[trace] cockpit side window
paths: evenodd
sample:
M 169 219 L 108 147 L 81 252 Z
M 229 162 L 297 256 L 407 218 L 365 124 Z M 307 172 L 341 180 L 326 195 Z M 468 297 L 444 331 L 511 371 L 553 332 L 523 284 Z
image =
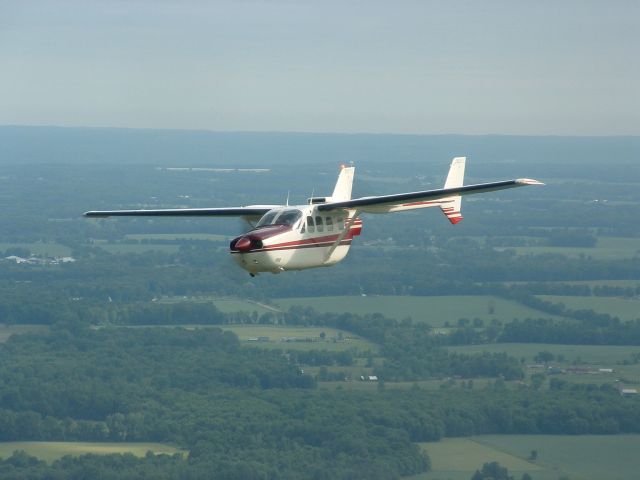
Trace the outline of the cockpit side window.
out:
M 295 209 L 289 209 L 285 210 L 273 210 L 266 213 L 261 219 L 256 226 L 257 228 L 269 225 L 284 225 L 293 226 L 302 216 L 302 211 Z
M 256 225 L 256 228 L 263 227 L 261 226 L 271 225 L 278 214 L 280 212 L 276 211 L 272 211 L 274 210 L 267 212 L 259 221 Z
M 315 232 L 315 224 L 312 216 L 307 216 L 307 226 L 308 232 L 312 233 Z
M 280 225 L 294 225 L 302 216 L 302 212 L 298 210 L 293 209 L 291 210 L 285 210 L 276 218 L 274 223 Z
M 316 216 L 316 224 L 318 232 L 323 232 L 324 230 L 322 217 L 320 216 Z
M 326 217 L 325 219 L 326 223 L 327 231 L 332 232 L 333 230 L 333 221 L 332 217 Z

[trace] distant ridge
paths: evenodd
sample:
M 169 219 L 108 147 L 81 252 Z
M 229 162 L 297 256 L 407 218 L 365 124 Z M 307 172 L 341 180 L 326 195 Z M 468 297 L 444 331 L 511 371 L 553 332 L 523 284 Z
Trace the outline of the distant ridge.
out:
M 144 164 L 168 166 L 235 166 L 239 164 L 248 168 L 268 165 L 341 163 L 353 161 L 357 163 L 394 162 L 440 163 L 455 155 L 468 155 L 476 165 L 499 162 L 592 163 L 614 158 L 617 163 L 635 163 L 640 155 L 640 137 L 566 137 L 560 136 L 452 135 L 352 134 L 323 133 L 217 132 L 198 130 L 170 130 L 36 126 L 0 126 L 0 164 Z

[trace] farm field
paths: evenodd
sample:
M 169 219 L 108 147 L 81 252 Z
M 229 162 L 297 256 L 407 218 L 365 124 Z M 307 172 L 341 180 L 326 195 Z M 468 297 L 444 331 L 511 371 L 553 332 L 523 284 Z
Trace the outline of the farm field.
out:
M 319 312 L 340 313 L 348 312 L 361 315 L 366 314 L 380 313 L 388 317 L 399 319 L 410 317 L 415 321 L 427 323 L 434 327 L 443 327 L 447 321 L 451 325 L 455 325 L 460 317 L 469 319 L 478 318 L 488 321 L 494 318 L 503 321 L 509 321 L 515 318 L 560 318 L 519 304 L 515 302 L 491 296 L 470 296 L 350 296 L 287 298 L 274 299 L 274 302 L 286 310 L 292 306 L 300 306 L 311 307 Z
M 422 443 L 432 460 L 432 471 L 426 474 L 410 477 L 414 480 L 433 480 L 437 479 L 468 480 L 483 463 L 496 461 L 509 469 L 509 474 L 519 479 L 523 472 L 527 472 L 536 480 L 556 480 L 564 475 L 573 480 L 630 480 L 638 478 L 640 463 L 636 454 L 640 446 L 640 435 L 593 435 L 581 436 L 559 435 L 484 435 L 465 438 L 444 439 L 440 442 Z M 528 461 L 531 450 L 536 450 L 538 454 L 536 461 Z
M 140 442 L 118 443 L 83 442 L 0 442 L 0 457 L 5 458 L 10 457 L 15 450 L 23 450 L 28 454 L 49 462 L 67 455 L 79 456 L 85 454 L 99 454 L 130 453 L 139 457 L 144 457 L 147 452 L 150 451 L 156 454 L 184 454 L 184 451 L 168 445 L 157 443 L 144 443 Z
M 25 333 L 46 331 L 49 327 L 42 325 L 6 325 L 0 324 L 0 343 L 7 341 L 9 337 L 15 334 L 20 334 Z
M 579 281 L 557 282 L 548 282 L 551 283 L 564 283 L 572 285 L 604 286 L 627 287 L 640 287 L 640 280 L 587 280 L 585 281 Z
M 205 296 L 185 297 L 180 296 L 178 297 L 165 297 L 158 300 L 159 303 L 169 303 L 184 302 L 186 301 L 194 303 L 213 303 L 221 312 L 226 313 L 240 312 L 243 311 L 252 313 L 254 311 L 261 314 L 278 310 L 272 307 L 264 306 L 254 301 L 232 298 L 210 297 Z
M 10 248 L 21 248 L 28 249 L 32 254 L 41 256 L 52 257 L 63 257 L 71 255 L 71 249 L 67 246 L 52 242 L 52 243 L 35 242 L 33 243 L 0 243 L 0 253 Z
M 152 234 L 128 234 L 123 237 L 127 240 L 146 241 L 161 240 L 165 241 L 188 240 L 199 240 L 219 242 L 223 241 L 227 241 L 233 238 L 228 236 L 215 234 L 197 233 L 156 233 Z
M 555 303 L 563 303 L 568 309 L 579 310 L 584 309 L 617 317 L 624 321 L 627 320 L 634 320 L 640 318 L 640 300 L 625 298 L 600 297 L 563 296 L 547 295 L 537 296 L 543 300 Z
M 513 250 L 519 255 L 532 255 L 549 253 L 554 254 L 558 254 L 573 257 L 585 256 L 603 260 L 614 259 L 631 258 L 640 254 L 640 239 L 623 237 L 599 237 L 595 247 L 564 247 L 542 246 L 508 247 L 494 247 L 498 250 Z
M 352 333 L 332 328 L 317 327 L 272 326 L 266 325 L 218 325 L 222 329 L 234 332 L 244 344 L 249 344 L 263 348 L 298 349 L 309 350 L 313 349 L 335 351 L 341 351 L 355 348 L 361 350 L 368 350 L 377 351 L 378 347 L 373 343 L 359 337 Z M 249 338 L 268 337 L 269 342 L 249 342 Z M 282 338 L 296 339 L 299 341 L 282 341 Z M 321 332 L 325 332 L 325 340 L 320 337 Z
M 112 254 L 127 254 L 129 253 L 138 254 L 150 251 L 157 251 L 167 253 L 176 253 L 179 249 L 179 245 L 167 244 L 111 244 L 106 243 L 102 244 L 95 244 L 95 246 L 103 249 Z
M 544 344 L 534 343 L 530 344 L 516 343 L 497 343 L 495 344 L 488 344 L 447 347 L 448 351 L 471 354 L 483 352 L 496 353 L 504 352 L 519 359 L 524 357 L 526 362 L 532 363 L 534 358 L 540 351 L 548 351 L 556 356 L 560 354 L 564 356 L 566 363 L 572 363 L 577 360 L 588 364 L 612 366 L 619 362 L 630 359 L 632 354 L 640 353 L 640 346 L 617 346 Z

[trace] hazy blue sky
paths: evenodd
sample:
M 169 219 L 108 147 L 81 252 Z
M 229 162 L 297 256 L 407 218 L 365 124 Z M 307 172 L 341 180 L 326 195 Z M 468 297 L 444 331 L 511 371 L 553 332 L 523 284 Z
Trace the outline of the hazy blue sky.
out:
M 0 124 L 31 124 L 231 130 L 343 132 L 556 134 L 640 134 L 640 1 L 438 1 L 214 1 L 18 1 L 0 0 Z

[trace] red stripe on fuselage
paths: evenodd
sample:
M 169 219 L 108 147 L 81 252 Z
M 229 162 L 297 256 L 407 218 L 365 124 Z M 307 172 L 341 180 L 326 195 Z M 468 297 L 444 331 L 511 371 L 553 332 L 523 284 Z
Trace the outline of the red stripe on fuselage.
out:
M 275 246 L 268 246 L 264 248 L 260 249 L 252 250 L 247 252 L 231 251 L 229 252 L 233 254 L 244 253 L 258 253 L 263 252 L 296 249 L 316 248 L 327 247 L 332 246 L 335 241 L 331 241 L 319 243 L 300 243 L 292 245 L 282 246 L 277 245 Z M 353 239 L 343 239 L 339 245 L 341 246 L 346 245 L 350 245 Z M 291 241 L 286 243 L 292 243 Z

